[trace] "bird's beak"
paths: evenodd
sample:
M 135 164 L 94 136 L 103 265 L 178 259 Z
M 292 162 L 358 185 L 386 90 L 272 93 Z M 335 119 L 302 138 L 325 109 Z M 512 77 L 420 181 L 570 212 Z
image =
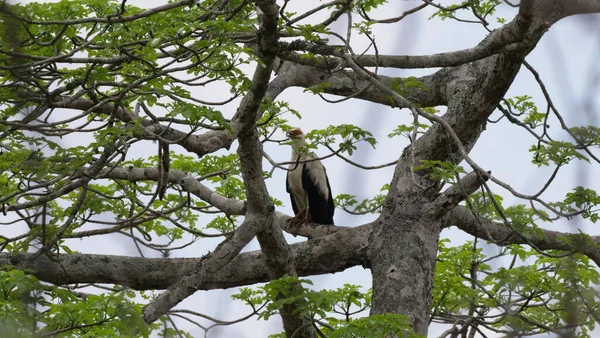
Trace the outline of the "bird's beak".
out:
M 289 139 L 293 139 L 293 138 L 289 131 L 287 132 L 286 133 L 286 137 Z

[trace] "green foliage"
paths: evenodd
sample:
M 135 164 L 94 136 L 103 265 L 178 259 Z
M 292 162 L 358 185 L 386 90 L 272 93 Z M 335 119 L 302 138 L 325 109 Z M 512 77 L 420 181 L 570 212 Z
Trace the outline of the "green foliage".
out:
M 316 95 L 316 94 L 320 94 L 325 92 L 325 90 L 331 86 L 331 83 L 327 82 L 322 82 L 322 83 L 312 86 L 308 87 L 304 89 L 304 92 L 309 92 Z
M 579 186 L 574 188 L 573 192 L 566 193 L 565 200 L 549 204 L 565 214 L 580 214 L 584 219 L 588 219 L 594 223 L 599 219 L 597 206 L 600 205 L 600 197 L 595 190 Z
M 488 258 L 476 243 L 469 242 L 457 247 L 448 247 L 449 240 L 440 240 L 438 260 L 436 267 L 434 293 L 432 301 L 432 315 L 444 317 L 451 313 L 474 313 L 480 316 L 488 316 L 488 324 L 491 328 L 517 332 L 524 334 L 538 332 L 539 327 L 559 327 L 566 324 L 565 302 L 569 302 L 568 297 L 585 297 L 589 304 L 597 303 L 599 294 L 594 288 L 600 277 L 597 270 L 592 267 L 589 259 L 581 255 L 576 255 L 569 259 L 548 257 L 541 255 L 532 249 L 528 250 L 519 245 L 512 245 L 498 249 L 499 254 Z M 589 309 L 579 301 L 574 300 L 585 332 L 593 329 L 595 324 Z M 509 267 L 492 268 L 490 262 L 505 257 L 513 259 Z M 580 294 L 576 295 L 571 292 L 575 280 Z M 501 313 L 494 313 L 491 308 L 499 308 Z M 581 337 L 590 337 L 584 333 Z
M 600 134 L 597 127 L 590 126 L 572 127 L 568 131 L 575 140 L 575 143 L 553 140 L 543 141 L 531 146 L 529 150 L 533 155 L 532 163 L 539 167 L 544 166 L 548 166 L 552 163 L 558 166 L 569 164 L 573 160 L 583 160 L 589 163 L 589 158 L 581 152 L 581 148 L 585 146 L 593 146 L 600 143 Z M 511 121 L 522 124 L 532 129 L 544 127 L 544 134 L 549 126 L 547 122 L 548 116 L 547 112 L 540 112 L 530 96 L 526 95 L 506 99 L 503 102 L 510 115 Z
M 76 2 L 66 1 L 44 4 L 32 2 L 8 6 L 4 9 L 28 20 L 0 21 L 1 39 L 10 41 L 18 52 L 33 58 L 14 57 L 5 53 L 0 59 L 5 66 L 30 62 L 45 62 L 42 57 L 57 58 L 48 69 L 55 69 L 60 77 L 42 76 L 19 87 L 19 93 L 12 84 L 15 73 L 3 72 L 0 99 L 7 103 L 0 108 L 0 120 L 21 120 L 23 107 L 31 106 L 31 102 L 19 103 L 42 88 L 60 88 L 53 96 L 76 97 L 96 104 L 78 119 L 65 124 L 49 125 L 42 133 L 25 133 L 0 123 L 0 133 L 10 133 L 1 140 L 0 165 L 0 189 L 5 205 L 34 201 L 38 197 L 66 186 L 82 175 L 82 168 L 88 168 L 106 151 L 115 151 L 109 162 L 110 166 L 144 168 L 157 167 L 158 157 L 136 158 L 136 153 L 128 152 L 124 142 L 136 143 L 149 136 L 142 119 L 155 121 L 158 116 L 164 126 L 194 132 L 207 127 L 232 131 L 229 122 L 215 106 L 191 95 L 192 85 L 205 86 L 218 80 L 234 97 L 248 92 L 250 80 L 238 66 L 259 61 L 252 50 L 238 43 L 231 34 L 254 34 L 255 6 L 241 6 L 234 15 L 210 15 L 201 8 L 212 8 L 212 0 L 201 2 L 201 6 L 182 6 L 134 18 L 145 10 L 117 1 L 84 0 Z M 198 229 L 199 211 L 212 212 L 213 208 L 181 191 L 178 186 L 170 185 L 165 197 L 149 202 L 156 190 L 156 182 L 145 180 L 134 182 L 123 180 L 97 178 L 85 186 L 87 194 L 73 221 L 64 232 L 63 237 L 79 237 L 86 222 L 112 223 L 149 241 L 159 237 L 171 242 L 183 238 L 184 228 Z M 239 160 L 236 154 L 205 156 L 200 159 L 171 151 L 171 168 L 205 179 L 204 183 L 227 197 L 245 199 L 245 189 L 240 177 Z M 34 226 L 21 240 L 10 241 L 0 237 L 0 247 L 11 252 L 26 252 L 34 242 L 52 238 L 71 214 L 83 190 L 79 188 L 26 211 L 46 215 L 35 219 L 41 226 Z M 83 128 L 93 140 L 88 144 L 64 148 L 47 136 L 73 134 L 74 127 Z M 143 103 L 158 115 L 146 116 L 143 108 L 129 120 L 116 116 L 118 108 L 133 112 L 137 103 Z M 213 223 L 202 225 L 228 232 L 234 225 L 231 221 L 221 222 L 219 217 Z M 34 194 L 22 193 L 23 186 L 40 184 L 44 184 L 42 189 Z M 71 252 L 64 241 L 59 241 L 51 252 Z M 77 49 L 75 57 L 90 58 L 88 63 L 67 61 Z M 269 108 L 279 105 L 281 115 L 287 113 L 285 103 L 276 103 Z M 97 109 L 103 104 L 117 104 L 114 109 Z M 233 0 L 231 6 L 241 5 L 243 1 Z M 66 26 L 59 20 L 74 20 Z M 185 82 L 192 77 L 196 78 L 190 85 Z M 41 24 L 37 21 L 59 22 Z
M 329 32 L 329 28 L 321 25 L 301 24 L 297 26 L 297 27 L 301 36 L 307 41 L 312 42 L 318 43 L 322 40 L 319 34 L 324 34 Z
M 239 158 L 237 154 L 228 154 L 220 156 L 214 155 L 206 155 L 199 159 L 196 157 L 172 152 L 170 153 L 171 163 L 171 168 L 183 171 L 187 173 L 202 177 L 217 173 L 222 173 L 222 175 L 216 175 L 207 178 L 209 181 L 215 183 L 223 180 L 226 175 L 239 175 Z M 155 156 L 150 158 L 156 161 L 157 159 Z
M 400 95 L 405 98 L 410 99 L 412 92 L 416 89 L 424 91 L 428 90 L 416 77 L 412 76 L 405 78 L 393 78 L 391 85 L 391 89 Z
M 357 0 L 352 3 L 353 7 L 353 9 L 355 8 L 359 8 L 363 11 L 368 12 L 376 8 L 385 3 L 387 3 L 387 0 Z
M 175 102 L 165 105 L 170 111 L 167 115 L 167 117 L 183 117 L 192 128 L 197 128 L 201 123 L 205 123 L 206 121 L 215 122 L 217 125 L 222 127 L 233 133 L 233 131 L 221 113 L 210 106 L 196 105 L 183 102 Z
M 233 231 L 236 224 L 235 222 L 237 218 L 236 216 L 217 216 L 206 225 L 207 230 L 208 229 L 213 229 L 217 230 L 222 233 L 227 233 Z
M 441 180 L 447 183 L 455 183 L 458 174 L 465 173 L 464 169 L 460 166 L 453 163 L 449 161 L 429 160 L 422 160 L 420 165 L 414 167 L 413 171 L 427 171 L 431 179 L 436 180 Z
M 290 107 L 289 103 L 282 101 L 276 101 L 264 100 L 261 104 L 260 111 L 262 114 L 258 122 L 258 132 L 265 140 L 269 138 L 279 130 L 286 131 L 292 129 L 294 126 L 289 125 L 287 115 L 291 115 L 297 118 L 301 119 L 301 116 L 298 111 Z
M 482 216 L 492 220 L 501 220 L 501 217 L 499 213 L 504 211 L 504 208 L 502 204 L 503 200 L 502 196 L 495 194 L 491 197 L 487 193 L 483 193 L 480 191 L 478 191 L 468 196 L 469 205 L 473 208 L 476 213 Z M 496 203 L 499 207 L 499 211 L 496 207 Z M 492 197 L 495 202 L 494 204 L 491 199 Z
M 572 193 L 567 193 L 564 203 L 574 204 L 577 208 L 582 209 L 586 209 L 600 204 L 600 198 L 595 190 L 577 186 Z
M 318 64 L 327 62 L 329 60 L 327 57 L 309 52 L 307 52 L 300 55 L 300 58 L 309 61 L 313 62 L 314 64 Z M 314 91 L 314 94 L 320 94 L 319 91 L 319 85 L 316 85 L 316 89 Z M 308 91 L 312 91 L 314 90 L 309 90 L 307 87 Z
M 82 146 L 65 149 L 61 148 L 58 144 L 50 140 L 40 137 L 25 136 L 21 131 L 13 131 L 10 138 L 0 140 L 0 144 L 3 149 L 10 149 L 10 151 L 0 150 L 0 172 L 7 175 L 8 184 L 1 187 L 0 188 L 4 193 L 2 196 L 7 196 L 17 192 L 16 187 L 11 185 L 10 182 L 33 180 L 51 180 L 57 176 L 71 174 L 77 171 L 92 158 L 93 154 L 90 150 L 91 145 L 86 147 Z M 45 156 L 44 151 L 54 152 L 53 156 Z
M 516 119 L 527 125 L 529 128 L 534 129 L 544 126 L 548 118 L 548 114 L 544 112 L 540 112 L 537 106 L 533 101 L 533 97 L 529 95 L 522 95 L 507 99 L 502 102 L 510 114 L 512 118 Z
M 405 338 L 411 338 L 424 337 L 421 335 L 417 334 L 412 331 L 410 322 L 407 317 L 393 314 L 376 314 L 369 316 L 356 319 L 349 322 L 331 333 L 330 338 L 372 337 L 375 338 L 383 338 L 391 336 Z
M 433 14 L 430 19 L 438 17 L 442 20 L 450 18 L 454 18 L 457 10 L 466 11 L 470 11 L 481 17 L 485 17 L 489 15 L 493 15 L 496 9 L 496 7 L 503 2 L 499 0 L 466 0 L 461 3 L 457 4 L 451 4 L 440 9 Z
M 549 141 L 548 143 L 531 146 L 530 150 L 534 155 L 532 162 L 539 167 L 544 166 L 548 166 L 551 162 L 557 165 L 566 165 L 574 159 L 583 160 L 589 163 L 589 158 L 581 153 L 574 144 L 568 142 L 556 141 Z
M 340 194 L 335 197 L 334 201 L 336 206 L 350 213 L 355 214 L 363 214 L 370 213 L 374 214 L 380 212 L 384 201 L 387 196 L 387 192 L 389 189 L 389 184 L 385 184 L 380 190 L 381 193 L 376 195 L 372 198 L 367 198 L 363 199 L 360 203 L 356 200 L 356 196 L 348 194 Z
M 412 140 L 412 135 L 414 131 L 415 127 L 416 129 L 416 135 L 423 134 L 428 130 L 430 126 L 426 124 L 419 123 L 415 126 L 416 125 L 400 125 L 389 134 L 388 135 L 389 139 L 390 138 L 397 136 L 401 136 L 405 137 L 410 140 Z
M 503 216 L 507 219 L 514 228 L 518 230 L 520 234 L 527 236 L 533 236 L 538 234 L 540 230 L 537 225 L 538 222 L 547 221 L 551 221 L 547 212 L 543 210 L 526 207 L 525 205 L 519 204 L 507 207 L 502 206 L 503 199 L 500 195 L 494 194 L 493 199 L 486 193 L 479 191 L 470 195 L 468 201 L 473 210 L 479 214 L 491 220 L 502 221 L 504 220 Z
M 341 288 L 333 290 L 324 290 L 316 291 L 307 288 L 303 285 L 313 285 L 310 280 L 293 277 L 287 275 L 277 280 L 271 281 L 261 287 L 253 289 L 245 287 L 240 289 L 239 293 L 232 295 L 233 299 L 242 301 L 257 311 L 259 318 L 267 320 L 272 316 L 280 313 L 286 306 L 295 305 L 295 313 L 318 326 L 320 331 L 328 337 L 386 337 L 393 333 L 401 337 L 420 337 L 411 331 L 411 325 L 407 317 L 392 314 L 378 315 L 357 318 L 356 315 L 363 313 L 370 308 L 371 300 L 371 291 L 365 292 L 360 291 L 361 287 L 356 285 L 346 284 Z M 283 333 L 269 336 L 271 337 L 284 337 Z
M 581 146 L 596 146 L 600 144 L 600 128 L 590 125 L 586 126 L 576 127 L 571 127 L 569 131 L 577 140 L 577 144 Z
M 242 67 L 263 63 L 252 48 L 256 41 L 256 4 L 239 0 L 229 1 L 230 7 L 209 12 L 219 6 L 214 0 L 207 0 L 142 16 L 143 9 L 112 0 L 59 1 L 54 3 L 3 4 L 14 16 L 3 15 L 0 24 L 1 50 L 0 103 L 0 149 L 0 197 L 4 206 L 33 202 L 88 176 L 84 172 L 105 153 L 111 153 L 105 168 L 157 168 L 158 156 L 140 158 L 130 147 L 139 141 L 156 141 L 148 125 L 156 123 L 184 131 L 193 140 L 202 130 L 233 131 L 221 105 L 247 95 L 251 81 Z M 451 248 L 446 240 L 440 240 L 432 308 L 433 319 L 451 323 L 468 315 L 478 317 L 473 323 L 506 333 L 534 334 L 566 325 L 571 309 L 580 314 L 580 336 L 589 336 L 598 315 L 599 294 L 594 287 L 600 282 L 597 267 L 580 253 L 561 259 L 565 252 L 549 250 L 545 256 L 520 244 L 494 248 L 492 256 L 475 241 Z M 90 181 L 64 191 L 59 197 L 18 210 L 18 216 L 29 221 L 23 235 L 17 239 L 0 236 L 0 249 L 11 254 L 31 252 L 63 230 L 62 238 L 48 252 L 49 257 L 73 253 L 65 239 L 88 236 L 86 224 L 101 225 L 93 230 L 137 234 L 137 241 L 167 256 L 171 247 L 149 241 L 158 239 L 170 243 L 185 239 L 192 243 L 201 235 L 196 230 L 208 229 L 225 234 L 235 230 L 243 217 L 227 215 L 173 183 L 163 198 L 155 198 L 156 181 L 106 178 L 102 172 Z M 148 326 L 142 322 L 141 307 L 130 299 L 139 296 L 147 302 L 153 298 L 153 292 L 139 293 L 129 290 L 102 290 L 101 294 L 80 295 L 65 288 L 44 284 L 21 270 L 0 270 L 0 336 L 115 337 L 147 336 L 159 328 L 161 336 L 190 335 L 158 323 Z M 233 297 L 251 306 L 260 319 L 268 319 L 288 309 L 317 326 L 326 337 L 413 337 L 407 318 L 390 314 L 365 317 L 372 300 L 371 292 L 349 284 L 334 290 L 313 290 L 309 280 L 286 276 L 256 289 L 243 288 Z M 526 241 L 543 237 L 539 224 L 551 220 L 548 209 L 597 222 L 600 199 L 595 190 L 578 186 L 561 201 L 550 203 L 542 210 L 520 205 L 503 206 L 501 196 L 478 192 L 469 196 L 466 204 L 486 219 L 510 222 L 511 237 Z M 198 157 L 181 154 L 178 149 L 170 153 L 170 170 L 180 170 L 228 199 L 246 200 L 245 186 L 240 173 L 240 158 L 232 151 Z M 600 145 L 600 127 L 582 126 L 568 129 L 574 141 L 542 141 L 531 148 L 535 165 L 566 165 L 575 160 L 589 161 L 582 147 Z M 363 140 L 375 149 L 376 141 L 371 133 L 349 123 L 309 132 L 307 152 L 322 144 L 352 156 Z M 280 142 L 272 137 L 292 128 L 288 120 L 303 117 L 286 102 L 264 100 L 259 109 L 258 132 L 262 142 Z M 25 118 L 24 109 L 59 97 L 65 105 L 72 99 L 92 104 L 60 118 L 60 111 L 44 113 L 27 133 L 10 125 Z M 503 104 L 520 125 L 547 130 L 548 114 L 539 111 L 530 95 L 508 98 Z M 479 19 L 493 16 L 500 0 L 468 0 L 439 9 L 431 16 L 443 19 L 472 14 Z M 279 22 L 282 33 L 317 45 L 328 43 L 329 28 L 320 24 L 288 24 L 296 13 L 285 13 Z M 390 186 L 385 184 L 376 196 L 359 201 L 354 195 L 339 194 L 335 205 L 355 214 L 379 213 Z M 363 19 L 352 23 L 352 29 L 371 38 L 376 22 L 367 17 L 368 12 L 383 6 L 386 0 L 356 0 L 348 6 Z M 434 179 L 453 184 L 464 169 L 450 162 L 427 160 L 415 168 Z M 415 77 L 393 79 L 392 89 L 407 99 L 428 89 Z M 579 248 L 595 247 L 594 238 L 584 233 L 559 238 L 560 242 Z M 399 125 L 388 137 L 420 135 L 428 130 L 429 124 Z M 67 147 L 58 138 L 79 132 L 90 135 L 82 145 Z M 209 99 L 202 97 L 214 83 L 228 98 Z M 319 63 L 335 58 L 305 51 L 301 58 Z M 318 95 L 328 91 L 332 83 L 324 82 L 304 90 Z M 34 128 L 42 120 L 63 120 Z M 438 114 L 436 107 L 423 107 L 427 113 Z M 334 11 L 344 7 L 339 3 L 324 10 Z M 512 261 L 508 264 L 492 264 L 495 259 Z M 85 190 L 86 194 L 78 210 L 74 210 Z M 134 108 L 143 103 L 151 112 Z M 262 176 L 268 180 L 272 174 L 263 171 Z M 275 206 L 283 204 L 272 197 Z M 496 17 L 498 24 L 507 20 Z
M 246 199 L 245 186 L 243 180 L 237 177 L 229 176 L 219 182 L 220 186 L 215 189 L 216 192 L 225 197 L 230 198 L 244 200 Z
M 128 296 L 123 292 L 96 295 L 91 293 L 83 298 L 77 297 L 68 290 L 42 284 L 34 277 L 26 274 L 20 270 L 0 270 L 0 337 L 25 337 L 50 335 L 60 337 L 120 337 L 125 336 L 148 337 L 152 329 L 143 322 L 141 310 L 142 306 L 127 300 L 133 293 Z
M 362 22 L 354 23 L 352 28 L 358 30 L 359 34 L 364 35 L 372 35 L 372 28 L 375 23 L 376 22 L 370 22 L 360 21 Z
M 365 141 L 374 148 L 377 143 L 376 139 L 372 135 L 371 133 L 357 126 L 348 124 L 343 124 L 336 126 L 330 126 L 323 130 L 313 130 L 307 134 L 307 139 L 311 140 L 316 144 L 320 144 L 329 145 L 336 142 L 336 137 L 339 136 L 343 139 L 339 145 L 341 152 L 346 152 L 350 155 L 357 149 L 356 142 Z
M 534 102 L 532 101 L 533 97 L 526 95 L 520 96 L 515 96 L 515 98 L 509 98 L 504 101 L 506 106 L 512 114 L 518 117 L 522 117 L 523 122 L 527 124 L 531 128 L 536 128 L 543 125 L 547 118 L 547 113 L 541 113 L 538 109 Z
M 595 223 L 599 219 L 598 210 L 598 205 L 600 205 L 600 197 L 595 190 L 579 186 L 574 188 L 572 192 L 568 192 L 562 201 L 550 202 L 548 206 L 555 209 L 558 213 L 568 216 L 579 215 Z M 539 233 L 538 223 L 543 221 L 547 222 L 552 220 L 547 211 L 539 208 L 530 208 L 520 204 L 507 207 L 502 207 L 502 197 L 498 195 L 494 195 L 494 199 L 499 206 L 502 213 L 519 232 L 524 235 L 534 235 Z M 489 196 L 480 192 L 476 192 L 469 196 L 469 200 L 470 204 L 478 214 L 494 220 L 502 220 L 500 213 L 492 202 Z

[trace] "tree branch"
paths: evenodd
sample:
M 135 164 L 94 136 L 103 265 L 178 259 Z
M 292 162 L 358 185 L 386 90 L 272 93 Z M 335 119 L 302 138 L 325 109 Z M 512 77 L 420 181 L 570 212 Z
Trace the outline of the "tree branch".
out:
M 172 183 L 178 184 L 186 191 L 194 195 L 227 214 L 232 215 L 241 215 L 245 214 L 245 203 L 244 201 L 227 198 L 213 191 L 193 177 L 179 170 L 173 169 L 168 171 L 168 180 Z M 142 181 L 147 180 L 158 181 L 160 176 L 160 172 L 158 168 L 137 168 L 131 167 L 127 168 L 121 167 L 117 167 L 113 169 L 106 169 L 100 172 L 99 176 L 102 178 L 109 178 L 117 180 L 126 180 L 132 182 Z
M 313 223 L 294 224 L 287 222 L 291 217 L 285 214 L 276 211 L 276 214 L 278 221 L 279 226 L 285 231 L 295 236 L 299 235 L 310 239 L 315 238 L 322 237 L 348 228 L 342 226 L 338 226 L 324 225 Z
M 522 49 L 521 41 L 514 38 L 508 39 L 510 35 L 502 34 L 504 35 L 491 35 L 476 46 L 471 48 L 449 52 L 426 55 L 361 55 L 356 58 L 357 62 L 364 67 L 383 67 L 407 69 L 447 67 L 452 67 L 475 61 L 497 54 L 513 52 Z M 334 69 L 331 66 L 343 61 L 343 51 L 335 46 L 321 45 L 299 40 L 281 46 L 282 51 L 277 54 L 283 59 L 290 60 L 307 65 L 316 66 L 323 68 Z M 336 60 L 329 60 L 325 61 L 321 60 L 305 59 L 298 55 L 290 52 L 293 50 L 298 50 L 307 51 L 315 54 L 331 56 Z M 496 39 L 491 39 L 492 36 Z
M 200 135 L 191 135 L 173 128 L 167 127 L 148 119 L 142 119 L 140 124 L 143 128 L 136 136 L 146 139 L 156 139 L 156 135 L 167 141 L 176 143 L 184 148 L 200 157 L 223 148 L 228 149 L 235 138 L 226 130 L 210 131 Z M 83 98 L 73 99 L 63 97 L 61 101 L 55 102 L 50 105 L 54 108 L 74 109 L 82 111 L 89 111 L 109 115 L 113 114 L 118 119 L 124 122 L 136 122 L 138 118 L 131 112 L 121 106 L 117 107 L 112 103 L 105 103 L 97 104 L 92 100 Z
M 328 82 L 328 86 L 324 88 L 324 93 L 346 97 L 350 96 L 360 99 L 389 106 L 395 107 L 399 106 L 397 102 L 391 100 L 390 96 L 374 87 L 366 80 L 358 76 L 352 71 L 342 70 L 331 73 L 331 72 L 320 70 L 314 67 L 285 61 L 279 70 L 277 78 L 282 77 L 288 77 L 287 82 L 288 87 L 293 86 L 307 88 Z M 411 99 L 422 107 L 428 107 L 442 105 L 446 104 L 445 87 L 449 74 L 445 71 L 439 71 L 434 74 L 416 79 L 427 89 L 415 88 L 408 88 Z M 378 75 L 377 79 L 389 87 L 392 85 L 396 78 Z
M 578 234 L 560 232 L 548 230 L 528 228 L 528 231 L 522 231 L 518 234 L 514 233 L 512 229 L 500 222 L 491 221 L 480 216 L 474 215 L 472 211 L 465 207 L 457 206 L 446 214 L 443 220 L 443 227 L 455 226 L 464 231 L 476 237 L 486 240 L 492 241 L 498 245 L 504 246 L 512 244 L 527 244 L 531 243 L 541 250 L 561 250 L 569 252 L 580 252 L 587 256 L 600 266 L 600 236 L 590 236 L 582 233 Z
M 205 258 L 150 258 L 84 254 L 63 254 L 51 259 L 42 255 L 28 266 L 29 271 L 40 280 L 57 285 L 84 283 L 104 283 L 121 285 L 138 290 L 166 289 L 189 274 L 190 267 L 200 266 Z M 357 265 L 368 267 L 367 255 L 370 224 L 348 228 L 320 238 L 290 245 L 292 262 L 296 268 L 297 276 L 307 276 L 339 272 Z M 195 286 L 199 290 L 223 289 L 271 281 L 264 255 L 260 250 L 239 254 L 215 274 L 207 274 L 202 282 Z M 34 254 L 18 254 L 0 253 L 0 266 L 17 266 Z
M 471 194 L 478 190 L 485 181 L 489 178 L 476 171 L 472 171 L 460 179 L 458 183 L 451 186 L 441 194 L 433 201 L 424 206 L 424 212 L 426 216 L 432 219 L 436 219 L 436 218 L 457 206 L 461 202 Z

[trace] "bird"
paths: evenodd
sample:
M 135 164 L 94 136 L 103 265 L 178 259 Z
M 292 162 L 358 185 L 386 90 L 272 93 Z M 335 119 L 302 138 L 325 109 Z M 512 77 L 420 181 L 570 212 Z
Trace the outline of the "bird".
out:
M 292 155 L 288 173 L 286 179 L 286 190 L 290 195 L 291 202 L 295 217 L 288 221 L 300 224 L 311 222 L 326 225 L 334 225 L 333 217 L 335 208 L 331 190 L 325 167 L 316 157 L 313 153 L 307 153 L 302 151 L 302 146 L 305 145 L 305 136 L 300 128 L 294 128 L 287 131 L 286 136 L 292 140 Z

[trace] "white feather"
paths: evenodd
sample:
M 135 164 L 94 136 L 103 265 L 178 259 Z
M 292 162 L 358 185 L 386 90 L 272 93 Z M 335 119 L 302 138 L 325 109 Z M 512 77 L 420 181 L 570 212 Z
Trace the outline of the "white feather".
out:
M 323 197 L 327 199 L 329 195 L 329 189 L 327 185 L 327 180 L 326 169 L 319 160 L 307 162 L 305 164 L 313 181 L 317 186 Z M 312 154 L 305 157 L 308 159 L 316 157 Z

